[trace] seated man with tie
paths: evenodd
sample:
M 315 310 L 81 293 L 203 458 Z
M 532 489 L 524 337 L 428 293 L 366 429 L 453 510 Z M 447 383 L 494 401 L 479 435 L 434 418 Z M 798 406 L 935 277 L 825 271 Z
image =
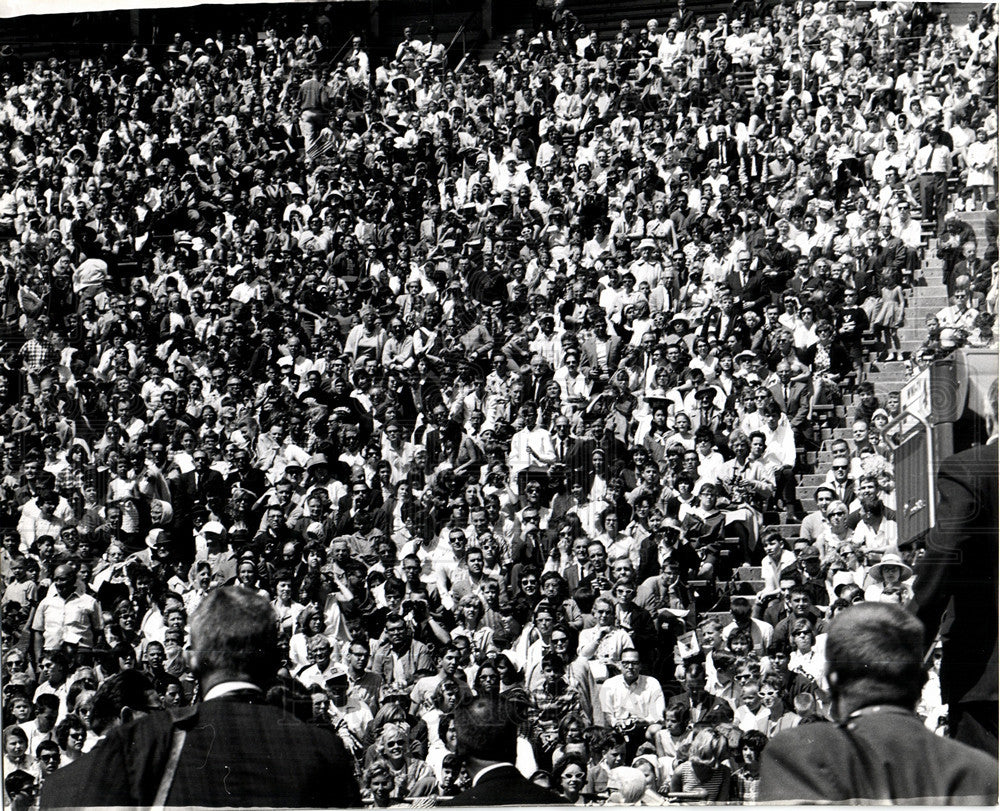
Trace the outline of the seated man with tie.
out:
M 807 418 L 812 392 L 811 382 L 794 381 L 791 363 L 785 359 L 778 363 L 776 370 L 777 381 L 767 388 L 769 392 L 783 413 L 787 415 L 798 447 L 803 447 L 804 443 L 811 440 L 812 426 Z

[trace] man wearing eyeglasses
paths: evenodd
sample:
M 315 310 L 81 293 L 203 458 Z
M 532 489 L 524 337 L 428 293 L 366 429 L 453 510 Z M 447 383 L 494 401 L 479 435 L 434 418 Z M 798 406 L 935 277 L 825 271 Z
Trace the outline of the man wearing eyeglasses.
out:
M 49 776 L 58 769 L 61 764 L 61 752 L 58 743 L 52 740 L 46 740 L 39 743 L 35 750 L 36 761 L 38 765 L 39 783 L 40 788 Z
M 655 679 L 640 673 L 640 654 L 635 648 L 622 651 L 620 663 L 622 673 L 605 681 L 600 690 L 600 704 L 608 722 L 626 736 L 626 760 L 630 762 L 641 742 L 646 738 L 652 738 L 661 727 L 665 708 L 665 702 L 661 686 Z
M 618 573 L 612 592 L 616 605 L 616 623 L 630 634 L 644 662 L 648 663 L 651 659 L 657 636 L 656 628 L 649 611 L 636 604 L 637 585 L 633 571 L 630 565 L 626 571 Z M 613 567 L 617 566 L 618 560 Z
M 369 652 L 366 644 L 360 640 L 351 642 L 346 657 L 346 665 L 347 691 L 348 697 L 367 705 L 374 714 L 378 708 L 380 691 L 383 683 L 380 675 L 366 669 L 369 658 Z
M 842 501 L 846 504 L 850 504 L 854 501 L 856 493 L 855 483 L 851 475 L 851 459 L 845 454 L 835 456 L 831 466 L 832 480 L 828 482 L 828 486 L 833 490 L 836 500 Z
M 514 515 L 521 524 L 532 523 L 536 525 L 541 529 L 547 529 L 551 514 L 551 510 L 542 503 L 543 487 L 540 481 L 529 479 L 524 487 L 524 507 Z

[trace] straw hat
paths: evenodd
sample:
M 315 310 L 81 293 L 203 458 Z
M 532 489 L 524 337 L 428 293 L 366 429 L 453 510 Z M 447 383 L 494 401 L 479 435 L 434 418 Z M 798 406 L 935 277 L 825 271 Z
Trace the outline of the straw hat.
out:
M 870 568 L 869 573 L 871 577 L 880 581 L 882 580 L 882 571 L 883 567 L 892 566 L 898 567 L 901 571 L 901 580 L 905 580 L 911 577 L 913 573 L 913 569 L 904 562 L 897 548 L 891 546 L 883 554 L 881 560 Z

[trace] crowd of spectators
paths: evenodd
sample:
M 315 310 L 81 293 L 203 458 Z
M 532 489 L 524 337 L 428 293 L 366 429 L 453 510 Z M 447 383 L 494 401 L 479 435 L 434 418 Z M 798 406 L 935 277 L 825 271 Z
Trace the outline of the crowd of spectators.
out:
M 0 78 L 0 204 L 3 352 L 0 356 L 4 769 L 9 800 L 30 805 L 34 783 L 93 747 L 115 718 L 198 701 L 185 659 L 187 616 L 213 586 L 236 583 L 272 598 L 288 653 L 274 697 L 342 736 L 374 806 L 456 794 L 467 778 L 455 751 L 451 709 L 471 695 L 506 694 L 522 711 L 518 769 L 573 802 L 755 799 L 760 753 L 775 731 L 829 716 L 822 655 L 826 621 L 859 600 L 908 601 L 913 551 L 897 538 L 893 474 L 884 428 L 899 408 L 898 394 L 879 399 L 864 374 L 863 339 L 879 357 L 899 360 L 907 290 L 924 282 L 924 225 L 937 240 L 954 303 L 937 314 L 918 362 L 964 344 L 994 346 L 997 258 L 953 212 L 996 207 L 997 8 L 992 5 L 959 27 L 929 4 L 743 0 L 713 21 L 678 2 L 657 19 L 601 42 L 562 0 L 538 2 L 535 30 L 506 38 L 490 63 L 455 62 L 439 38 L 408 34 L 388 58 L 371 60 L 360 37 L 339 54 L 312 29 L 233 30 L 74 61 L 54 57 Z M 795 483 L 845 402 L 852 438 L 834 441 L 826 483 L 807 494 Z M 943 720 L 932 677 L 921 712 L 935 730 Z

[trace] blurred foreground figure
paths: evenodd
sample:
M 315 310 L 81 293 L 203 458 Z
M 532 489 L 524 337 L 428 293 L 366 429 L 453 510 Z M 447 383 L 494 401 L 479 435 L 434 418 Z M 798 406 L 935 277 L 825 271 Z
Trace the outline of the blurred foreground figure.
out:
M 827 642 L 827 672 L 836 723 L 809 723 L 776 735 L 764 750 L 759 802 L 804 801 L 889 801 L 897 803 L 972 804 L 996 805 L 998 788 L 998 761 L 972 747 L 932 734 L 913 711 L 925 680 L 923 664 L 923 626 L 902 608 L 888 604 L 865 603 L 839 612 L 831 625 Z
M 524 778 L 513 765 L 516 755 L 517 727 L 516 719 L 518 708 L 504 699 L 478 698 L 456 711 L 455 726 L 459 754 L 465 758 L 472 785 L 468 790 L 442 804 L 453 806 L 543 805 L 560 803 L 560 797 Z
M 998 477 L 997 410 L 997 383 L 993 384 L 990 395 L 993 422 L 991 439 L 986 444 L 965 450 L 943 461 L 937 477 L 938 508 L 936 523 L 924 556 L 917 565 L 912 608 L 926 628 L 926 648 L 932 644 L 940 626 L 942 640 L 941 683 L 942 702 L 947 702 L 949 735 L 997 758 L 998 744 L 998 567 L 998 541 L 997 486 Z
M 278 664 L 276 618 L 266 599 L 250 591 L 237 587 L 217 589 L 206 596 L 192 618 L 191 666 L 200 683 L 202 702 L 180 713 L 154 712 L 126 725 L 112 727 L 93 751 L 53 774 L 45 783 L 40 804 L 45 808 L 96 806 L 220 806 L 347 807 L 361 805 L 358 787 L 341 742 L 332 732 L 305 724 L 284 711 L 265 703 L 265 689 L 274 679 Z

